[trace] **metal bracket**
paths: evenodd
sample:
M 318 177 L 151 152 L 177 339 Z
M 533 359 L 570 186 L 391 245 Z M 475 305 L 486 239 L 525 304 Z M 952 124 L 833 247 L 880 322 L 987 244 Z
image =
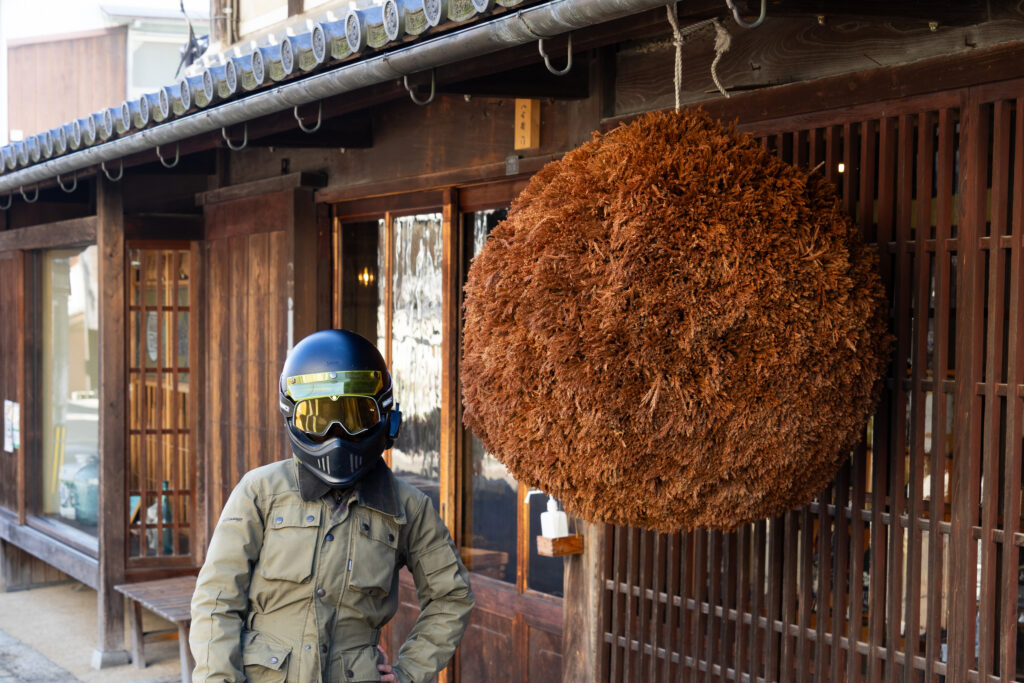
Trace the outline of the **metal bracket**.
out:
M 247 146 L 248 139 L 247 138 L 247 121 L 243 125 L 243 139 L 240 145 L 234 145 L 228 136 L 226 127 L 222 129 L 222 136 L 230 150 L 234 151 L 239 151 L 243 149 Z
M 317 121 L 314 127 L 308 128 L 304 125 L 301 117 L 299 113 L 299 105 L 295 106 L 293 110 L 293 114 L 297 122 L 299 129 L 303 132 L 309 134 L 315 133 L 320 129 L 322 121 L 322 99 L 319 102 Z
M 8 202 L 4 205 L 0 205 L 0 209 L 5 211 L 9 209 L 12 205 L 13 201 L 13 193 L 8 193 Z
M 756 28 L 762 24 L 766 16 L 766 0 L 761 0 L 761 6 L 760 15 L 758 19 L 752 23 L 747 23 L 742 20 L 736 7 L 733 0 L 725 0 L 728 7 L 732 12 L 736 23 L 743 28 L 750 29 Z
M 159 145 L 156 148 L 156 153 L 160 162 L 164 167 L 169 169 L 175 167 L 179 163 L 180 157 L 180 141 L 176 145 L 176 150 L 174 160 L 172 163 L 167 163 L 161 154 Z
M 572 67 L 572 33 L 570 32 L 568 36 L 567 55 L 567 64 L 563 69 L 559 70 L 554 68 L 551 63 L 549 57 L 544 50 L 544 38 L 538 38 L 538 50 L 544 61 L 546 67 L 552 75 L 563 76 L 568 74 Z
M 35 190 L 35 194 L 31 200 L 27 197 L 24 191 L 24 187 L 22 185 L 19 189 L 20 194 L 25 202 L 30 204 L 36 202 L 39 197 L 39 187 L 37 183 Z
M 58 184 L 61 190 L 69 194 L 75 191 L 77 187 L 77 169 L 74 173 L 72 186 L 70 188 L 66 188 L 61 180 L 59 173 L 56 178 Z
M 114 182 L 120 181 L 123 177 L 124 170 L 123 165 L 123 157 L 120 161 L 120 168 L 119 173 L 116 177 L 112 176 L 105 166 L 105 162 L 101 162 L 101 168 L 103 172 L 109 181 Z
M 429 104 L 434 100 L 435 94 L 435 87 L 436 83 L 435 78 L 435 70 L 431 68 L 431 84 L 429 97 L 424 101 L 417 99 L 413 90 L 409 85 L 408 80 L 408 76 L 403 76 L 403 83 L 412 101 L 418 105 L 425 106 Z

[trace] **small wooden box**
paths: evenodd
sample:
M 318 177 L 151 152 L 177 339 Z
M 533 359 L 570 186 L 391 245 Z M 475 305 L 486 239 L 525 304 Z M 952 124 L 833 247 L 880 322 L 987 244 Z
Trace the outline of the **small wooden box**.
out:
M 541 536 L 536 536 L 538 554 L 542 556 L 553 557 L 582 554 L 584 546 L 582 535 L 572 535 L 558 538 L 549 538 Z

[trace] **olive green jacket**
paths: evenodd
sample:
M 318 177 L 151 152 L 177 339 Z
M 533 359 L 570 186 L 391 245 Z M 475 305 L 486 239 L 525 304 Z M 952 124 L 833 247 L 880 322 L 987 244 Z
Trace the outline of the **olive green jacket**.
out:
M 190 644 L 196 664 L 193 682 L 323 682 L 378 681 L 380 629 L 394 616 L 398 603 L 398 571 L 404 565 L 412 571 L 422 612 L 394 661 L 394 670 L 401 683 L 425 681 L 446 665 L 463 634 L 474 603 L 467 572 L 446 529 L 426 495 L 395 477 L 382 462 L 354 490 L 343 494 L 330 490 L 293 458 L 249 471 L 234 489 L 216 526 L 191 604 L 192 617 Z

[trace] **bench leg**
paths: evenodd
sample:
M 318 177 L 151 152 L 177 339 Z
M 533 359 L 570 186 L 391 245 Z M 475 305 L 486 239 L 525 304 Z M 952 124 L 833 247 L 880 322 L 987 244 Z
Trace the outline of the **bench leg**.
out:
M 128 612 L 131 642 L 131 658 L 134 666 L 140 669 L 144 669 L 146 665 L 144 653 L 142 622 L 142 608 L 140 604 L 133 600 L 126 598 L 128 605 Z
M 190 683 L 192 679 L 192 675 L 194 668 L 194 661 L 191 654 L 189 643 L 189 624 L 179 623 L 178 626 L 179 650 L 182 683 Z

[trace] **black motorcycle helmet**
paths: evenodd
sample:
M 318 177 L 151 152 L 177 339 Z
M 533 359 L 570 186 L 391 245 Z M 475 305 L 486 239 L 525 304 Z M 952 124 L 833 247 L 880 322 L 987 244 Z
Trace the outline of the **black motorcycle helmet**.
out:
M 279 403 L 294 454 L 315 476 L 332 487 L 347 487 L 356 482 L 375 465 L 385 449 L 390 448 L 400 429 L 401 414 L 393 400 L 391 376 L 383 358 L 373 344 L 358 334 L 343 330 L 322 330 L 309 335 L 297 343 L 286 358 L 279 383 Z

